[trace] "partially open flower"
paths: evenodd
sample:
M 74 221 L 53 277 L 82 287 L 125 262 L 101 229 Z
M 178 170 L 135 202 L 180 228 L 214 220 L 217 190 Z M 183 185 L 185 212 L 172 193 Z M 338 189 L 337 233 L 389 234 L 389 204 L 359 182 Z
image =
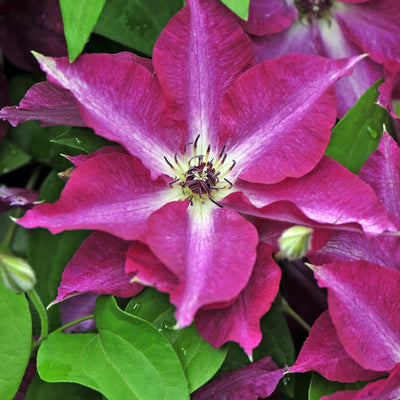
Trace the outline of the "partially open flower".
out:
M 32 289 L 36 282 L 36 280 L 34 272 L 30 265 L 24 260 L 18 257 L 12 256 L 13 255 L 0 254 L 0 281 L 9 289 L 16 292 L 26 292 Z
M 309 227 L 299 226 L 293 226 L 283 232 L 278 242 L 281 250 L 278 256 L 291 259 L 298 259 L 303 257 L 311 247 L 311 241 L 313 229 Z

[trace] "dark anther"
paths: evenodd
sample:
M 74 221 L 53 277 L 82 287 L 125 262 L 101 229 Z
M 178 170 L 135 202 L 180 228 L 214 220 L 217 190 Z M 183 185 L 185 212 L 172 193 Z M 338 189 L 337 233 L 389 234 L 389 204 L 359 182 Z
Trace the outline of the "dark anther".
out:
M 197 136 L 194 142 L 194 148 L 198 147 L 197 146 L 198 141 L 200 136 L 200 134 L 198 135 Z
M 230 185 L 229 188 L 229 189 L 233 187 L 232 181 L 231 183 L 228 179 L 224 178 L 225 181 Z
M 216 205 L 221 208 L 223 208 L 223 206 L 216 201 L 211 197 L 208 198 Z
M 232 166 L 230 168 L 231 172 L 232 171 L 236 164 L 236 161 L 234 160 L 232 160 Z
M 169 161 L 165 155 L 164 158 L 168 165 L 173 169 L 174 169 L 174 167 Z
M 225 151 L 225 145 L 224 145 L 218 157 L 219 158 L 221 158 L 223 155 Z

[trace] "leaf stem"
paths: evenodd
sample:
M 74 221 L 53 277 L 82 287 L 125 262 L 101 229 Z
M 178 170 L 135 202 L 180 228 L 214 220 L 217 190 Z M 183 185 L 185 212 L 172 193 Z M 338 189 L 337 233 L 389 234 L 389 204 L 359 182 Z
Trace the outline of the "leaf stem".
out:
M 39 340 L 38 340 L 33 348 L 37 349 L 43 340 L 45 340 L 48 336 L 48 319 L 46 310 L 38 294 L 35 289 L 32 289 L 27 292 L 28 297 L 38 313 L 39 317 L 40 317 L 41 327 L 41 331 Z
M 280 299 L 281 303 L 280 306 L 281 310 L 290 316 L 302 326 L 305 330 L 309 332 L 311 328 L 310 325 L 305 322 L 302 317 L 295 312 L 290 306 L 286 300 L 282 296 Z
M 94 315 L 92 314 L 90 315 L 84 316 L 75 320 L 72 321 L 54 330 L 52 333 L 59 332 L 60 332 L 70 327 L 86 320 L 93 319 L 94 317 Z

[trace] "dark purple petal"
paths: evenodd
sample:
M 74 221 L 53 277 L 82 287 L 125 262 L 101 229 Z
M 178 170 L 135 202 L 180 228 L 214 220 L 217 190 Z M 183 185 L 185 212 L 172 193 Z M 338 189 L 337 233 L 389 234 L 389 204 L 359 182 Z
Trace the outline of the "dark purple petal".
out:
M 9 104 L 10 104 L 8 86 L 7 80 L 6 79 L 1 68 L 0 69 L 0 107 L 3 107 Z M 8 128 L 8 124 L 3 121 L 0 121 L 0 141 L 4 138 L 7 132 Z
M 338 392 L 330 396 L 325 396 L 320 399 L 323 400 L 396 400 L 400 398 L 400 365 L 398 365 L 392 372 L 388 379 L 383 379 L 376 382 L 369 383 L 366 387 L 357 391 L 346 391 Z
M 170 292 L 170 300 L 177 308 L 176 317 L 179 327 L 188 326 L 192 321 L 195 314 L 201 307 L 215 303 L 225 302 L 236 298 L 247 283 L 250 277 L 256 257 L 256 249 L 258 238 L 255 228 L 247 221 L 233 210 L 221 209 L 210 202 L 203 204 L 196 204 L 188 207 L 187 202 L 178 201 L 170 203 L 152 214 L 147 220 L 148 230 L 144 239 L 158 259 L 169 268 L 179 280 L 179 284 Z
M 67 49 L 64 35 L 62 19 L 58 0 L 42 0 L 38 2 L 37 0 L 2 0 L 0 7 L 0 47 L 6 56 L 13 63 L 19 67 L 30 70 L 39 70 L 37 63 L 31 53 L 32 50 L 40 52 L 55 57 L 67 55 Z
M 323 155 L 330 138 L 331 130 L 336 120 L 336 107 L 332 84 L 343 75 L 349 74 L 360 58 L 331 60 L 316 56 L 298 54 L 283 56 L 277 59 L 267 61 L 249 70 L 238 79 L 225 94 L 222 104 L 220 146 L 225 145 L 230 157 L 234 158 L 241 171 L 240 178 L 248 181 L 260 183 L 276 183 L 287 177 L 299 177 L 313 169 Z M 297 79 L 292 79 L 295 72 Z
M 0 118 L 7 120 L 14 126 L 29 120 L 39 120 L 42 126 L 57 125 L 86 126 L 81 117 L 74 99 L 70 92 L 51 82 L 46 81 L 37 83 L 29 89 L 19 106 L 14 106 L 4 107 L 0 112 Z
M 200 147 L 206 148 L 208 144 L 215 145 L 219 129 L 220 107 L 223 94 L 235 79 L 247 69 L 253 65 L 253 52 L 250 41 L 235 20 L 234 16 L 218 0 L 206 0 L 194 1 L 187 1 L 188 6 L 179 12 L 169 23 L 160 36 L 154 47 L 153 60 L 157 76 L 168 99 L 168 104 L 176 119 L 188 120 L 188 134 L 186 142 L 194 140 L 196 136 L 200 134 Z
M 255 400 L 268 397 L 275 389 L 284 373 L 284 369 L 278 369 L 270 356 L 242 368 L 225 374 L 205 385 L 192 394 L 192 400 Z
M 38 195 L 37 191 L 20 188 L 9 188 L 4 185 L 0 185 L 0 212 L 5 212 L 11 210 L 12 208 L 19 207 L 26 209 L 32 208 L 36 204 L 38 203 Z
M 134 275 L 125 273 L 126 254 L 131 244 L 132 243 L 103 232 L 93 232 L 82 244 L 67 265 L 63 273 L 60 285 L 58 289 L 58 295 L 54 302 L 58 302 L 79 294 L 88 292 L 100 294 L 112 294 L 119 297 L 130 297 L 136 294 L 142 290 L 143 286 L 136 283 L 130 283 Z
M 332 381 L 347 382 L 367 381 L 376 379 L 385 374 L 369 370 L 364 369 L 351 358 L 343 347 L 340 341 L 327 310 L 319 317 L 310 330 L 309 336 L 306 340 L 295 363 L 289 370 L 291 372 L 301 372 L 316 371 L 327 379 Z
M 148 70 L 140 64 L 109 54 L 85 54 L 70 64 L 67 58 L 54 59 L 36 55 L 43 69 L 47 73 L 48 79 L 69 90 L 76 99 L 81 116 L 86 125 L 94 129 L 96 133 L 110 140 L 120 143 L 132 154 L 140 158 L 145 165 L 151 169 L 153 179 L 164 172 L 170 173 L 170 169 L 164 159 L 164 155 L 172 155 L 179 150 L 183 134 L 183 125 L 171 120 L 164 113 L 164 96 L 157 80 Z
M 378 371 L 391 371 L 400 361 L 400 321 L 399 317 L 400 301 L 400 275 L 399 271 L 362 261 L 355 261 L 347 263 L 337 262 L 313 268 L 319 285 L 328 289 L 328 298 L 329 312 L 341 342 L 348 354 L 359 364 L 366 369 Z
M 52 204 L 40 204 L 19 220 L 20 224 L 28 228 L 37 227 L 47 227 L 53 234 L 64 230 L 83 229 L 92 229 L 104 231 L 127 240 L 134 240 L 139 238 L 144 234 L 146 220 L 150 214 L 162 206 L 170 200 L 171 191 L 164 176 L 152 181 L 149 172 L 138 159 L 126 154 L 116 153 L 106 153 L 90 158 L 75 169 L 68 181 L 58 201 Z
M 230 340 L 234 341 L 240 344 L 247 354 L 251 356 L 253 350 L 261 341 L 260 319 L 269 309 L 278 292 L 281 274 L 280 268 L 276 264 L 272 257 L 272 247 L 265 244 L 260 244 L 257 253 L 257 259 L 252 274 L 248 283 L 233 304 L 225 308 L 207 309 L 202 309 L 198 311 L 195 317 L 196 327 L 201 336 L 204 338 L 216 348 Z
M 95 301 L 99 295 L 94 293 L 85 293 L 76 296 L 70 297 L 60 303 L 60 309 L 61 323 L 64 325 L 77 319 L 85 316 L 93 314 L 95 306 Z M 88 319 L 72 326 L 64 330 L 64 332 L 68 333 L 77 332 L 75 333 L 85 332 L 96 327 L 93 319 Z

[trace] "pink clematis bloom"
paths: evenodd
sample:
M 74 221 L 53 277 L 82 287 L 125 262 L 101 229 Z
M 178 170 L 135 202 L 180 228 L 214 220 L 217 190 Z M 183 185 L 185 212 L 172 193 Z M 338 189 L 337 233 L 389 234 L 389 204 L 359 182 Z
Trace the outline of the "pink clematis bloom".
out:
M 253 320 L 265 313 L 278 289 L 279 277 L 270 246 L 258 244 L 258 235 L 254 226 L 240 214 L 245 213 L 285 221 L 340 227 L 375 234 L 395 228 L 387 218 L 387 213 L 370 187 L 334 161 L 323 157 L 336 118 L 335 97 L 331 86 L 337 79 L 350 72 L 361 57 L 335 60 L 306 55 L 287 56 L 254 66 L 251 43 L 229 11 L 218 1 L 191 1 L 170 21 L 155 45 L 152 66 L 138 57 L 124 53 L 116 55 L 100 54 L 83 55 L 70 65 L 66 58 L 37 57 L 49 80 L 45 85 L 53 87 L 57 102 L 53 103 L 45 90 L 30 89 L 19 107 L 2 109 L 0 116 L 15 124 L 35 117 L 48 125 L 69 119 L 93 128 L 97 134 L 122 144 L 125 149 L 105 150 L 73 160 L 76 166 L 57 203 L 38 205 L 18 221 L 25 227 L 45 227 L 54 233 L 70 229 L 92 229 L 105 232 L 121 240 L 114 250 L 106 248 L 110 240 L 101 240 L 98 232 L 87 239 L 117 255 L 115 266 L 121 275 L 121 251 L 128 243 L 126 271 L 135 275 L 137 280 L 169 293 L 171 302 L 176 306 L 177 327 L 187 326 L 196 317 L 204 336 L 212 338 L 213 329 L 201 317 L 221 319 L 220 309 L 226 309 L 226 320 L 230 325 L 237 314 L 240 319 L 232 333 L 220 326 L 214 344 L 219 345 L 228 340 L 238 340 L 249 354 L 261 337 Z M 74 258 L 61 283 L 67 288 L 59 294 L 60 299 L 75 292 L 96 291 L 90 284 L 94 275 L 82 273 L 78 289 L 70 285 L 72 275 L 80 273 Z M 271 276 L 268 297 L 259 287 L 260 276 Z M 250 296 L 256 310 L 254 318 L 248 321 L 245 307 Z M 112 293 L 116 290 L 108 274 L 100 291 Z M 90 245 L 85 241 L 81 260 L 90 260 Z M 242 331 L 250 324 L 252 333 L 248 342 Z M 35 92 L 40 94 L 35 104 Z
M 331 58 L 347 57 L 363 53 L 368 53 L 369 57 L 361 62 L 355 69 L 353 74 L 336 83 L 335 87 L 338 99 L 338 112 L 340 119 L 345 113 L 372 84 L 383 75 L 381 65 L 385 62 L 393 60 L 400 60 L 400 27 L 398 23 L 400 16 L 400 3 L 396 0 L 251 0 L 250 5 L 248 23 L 241 23 L 252 36 L 257 63 L 284 54 L 294 53 L 317 54 Z
M 391 400 L 400 398 L 400 320 L 399 316 L 400 304 L 400 271 L 364 261 L 353 261 L 349 262 L 336 262 L 313 267 L 319 286 L 328 288 L 328 310 L 315 322 L 294 366 L 290 368 L 290 372 L 303 372 L 314 370 L 331 380 L 344 382 L 369 381 L 385 376 L 389 377 L 369 384 L 361 390 L 340 392 L 321 398 L 325 400 Z

